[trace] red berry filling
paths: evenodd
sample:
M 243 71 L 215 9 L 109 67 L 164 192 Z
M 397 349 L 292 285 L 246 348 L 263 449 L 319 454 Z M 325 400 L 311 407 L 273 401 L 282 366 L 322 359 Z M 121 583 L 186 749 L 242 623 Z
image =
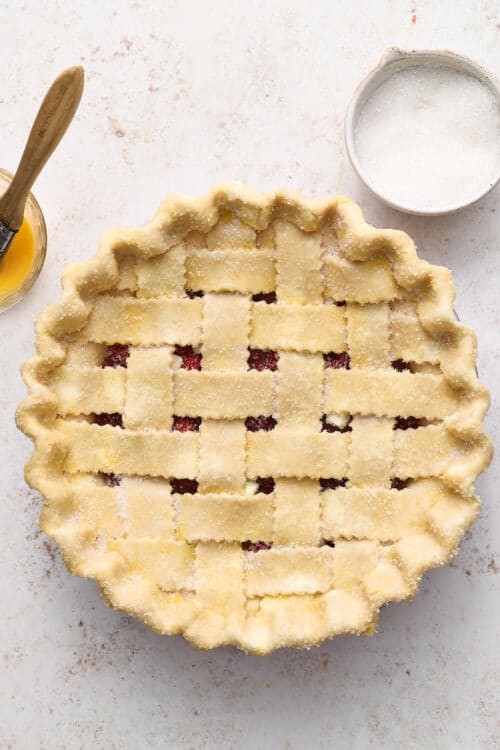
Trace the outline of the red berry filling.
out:
M 410 363 L 405 361 L 401 359 L 397 359 L 397 360 L 392 361 L 392 367 L 399 372 L 408 371 L 412 372 L 412 368 Z
M 273 478 L 269 477 L 262 478 L 261 476 L 256 479 L 257 485 L 257 489 L 256 493 L 271 494 L 274 490 L 275 486 L 275 482 Z
M 198 432 L 201 424 L 201 417 L 189 417 L 173 416 L 173 430 L 183 432 Z
M 338 479 L 334 478 L 320 478 L 319 480 L 322 492 L 329 489 L 334 490 L 340 487 L 345 487 L 348 480 L 347 478 Z
M 244 551 L 250 551 L 255 553 L 264 550 L 268 550 L 272 548 L 272 543 L 267 543 L 263 541 L 259 541 L 255 542 L 249 540 L 242 542 L 241 546 Z
M 110 473 L 100 473 L 101 477 L 102 477 L 105 484 L 109 487 L 115 487 L 121 485 L 122 476 L 118 474 Z
M 109 425 L 113 427 L 118 427 L 123 428 L 123 422 L 122 415 L 118 413 L 102 413 L 100 414 L 94 414 L 94 423 L 103 426 Z
M 200 298 L 204 296 L 204 292 L 200 290 L 194 291 L 196 290 L 188 289 L 186 291 L 186 296 L 191 299 Z
M 127 360 L 129 356 L 129 346 L 120 344 L 112 344 L 114 345 L 108 346 L 102 361 L 101 368 L 110 367 L 114 368 L 119 367 L 127 367 Z
M 401 491 L 408 487 L 409 481 L 409 479 L 404 479 L 396 477 L 392 477 L 394 478 L 391 478 L 391 488 L 394 489 Z
M 261 292 L 253 295 L 251 299 L 255 302 L 259 302 L 263 301 L 267 304 L 273 304 L 277 302 L 277 296 L 275 292 L 265 293 Z
M 353 431 L 350 425 L 352 421 L 352 416 L 349 416 L 349 419 L 346 425 L 343 427 L 338 426 L 327 421 L 327 416 L 328 415 L 324 414 L 321 419 L 322 429 L 321 427 L 321 432 L 324 431 L 330 433 L 338 432 L 345 433 Z
M 267 369 L 272 371 L 276 371 L 278 367 L 278 362 L 279 356 L 276 351 L 249 348 L 248 367 L 249 370 L 255 370 L 262 371 Z
M 422 420 L 411 416 L 409 417 L 403 417 L 397 416 L 394 425 L 394 429 L 406 430 L 411 429 L 416 429 L 422 426 Z
M 191 345 L 185 346 L 175 345 L 174 354 L 182 359 L 181 368 L 188 370 L 201 370 L 201 365 L 202 355 L 200 352 L 196 352 Z
M 335 541 L 333 540 L 326 539 L 322 539 L 320 543 L 320 546 L 327 546 L 333 548 L 335 547 Z
M 340 369 L 344 368 L 350 370 L 350 355 L 346 352 L 337 353 L 333 352 L 330 352 L 323 354 L 325 365 L 326 368 Z
M 262 430 L 266 431 L 270 431 L 274 429 L 277 423 L 275 418 L 271 416 L 265 416 L 261 415 L 257 417 L 247 417 L 245 421 L 245 426 L 248 431 L 254 432 Z
M 177 479 L 179 478 L 172 478 L 170 481 L 172 493 L 181 494 L 195 494 L 198 489 L 198 481 L 185 478 Z

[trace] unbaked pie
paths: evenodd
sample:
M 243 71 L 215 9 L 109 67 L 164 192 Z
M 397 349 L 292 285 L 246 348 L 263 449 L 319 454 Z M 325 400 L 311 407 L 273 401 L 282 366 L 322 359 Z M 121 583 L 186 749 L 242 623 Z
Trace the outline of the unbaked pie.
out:
M 463 533 L 477 515 L 480 501 L 472 494 L 474 480 L 491 459 L 491 445 L 481 426 L 489 396 L 475 374 L 475 335 L 453 315 L 454 288 L 449 270 L 422 262 L 407 234 L 367 226 L 357 205 L 344 198 L 309 201 L 286 190 L 265 196 L 230 183 L 199 199 L 172 196 L 163 203 L 150 224 L 134 230 L 116 229 L 105 234 L 94 259 L 68 268 L 63 277 L 64 298 L 38 317 L 37 354 L 22 367 L 29 394 L 18 410 L 18 426 L 34 439 L 36 448 L 26 470 L 27 481 L 44 495 L 41 529 L 58 542 L 71 572 L 96 579 L 108 603 L 136 616 L 161 633 L 180 633 L 201 649 L 230 644 L 264 654 L 280 646 L 310 646 L 338 633 L 372 633 L 381 605 L 413 596 L 423 571 L 450 560 Z

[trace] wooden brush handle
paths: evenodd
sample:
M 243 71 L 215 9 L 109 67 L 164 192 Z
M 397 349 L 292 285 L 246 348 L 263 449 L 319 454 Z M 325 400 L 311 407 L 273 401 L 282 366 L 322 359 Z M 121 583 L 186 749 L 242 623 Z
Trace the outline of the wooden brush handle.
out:
M 55 149 L 66 131 L 78 107 L 83 89 L 84 76 L 82 67 L 73 67 L 65 70 L 54 82 L 45 96 L 34 122 L 17 170 L 13 179 L 6 191 L 0 198 L 0 220 L 13 231 L 17 231 L 22 223 L 26 201 L 32 186 L 48 159 Z

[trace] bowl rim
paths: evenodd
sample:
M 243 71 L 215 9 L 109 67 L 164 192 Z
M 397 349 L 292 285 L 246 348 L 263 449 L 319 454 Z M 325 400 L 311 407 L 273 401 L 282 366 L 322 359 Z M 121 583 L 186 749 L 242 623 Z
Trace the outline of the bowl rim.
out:
M 41 272 L 45 262 L 47 249 L 47 228 L 45 218 L 40 205 L 34 194 L 30 191 L 28 195 L 27 201 L 36 215 L 39 223 L 39 253 L 38 258 L 35 256 L 31 270 L 25 278 L 21 285 L 11 290 L 0 295 L 0 315 L 10 309 L 23 300 L 38 278 Z M 14 174 L 5 169 L 0 167 L 0 179 L 9 182 L 13 179 Z M 34 239 L 36 243 L 36 237 Z
M 370 92 L 375 90 L 380 84 L 394 73 L 406 67 L 412 67 L 416 64 L 432 62 L 471 74 L 492 90 L 500 106 L 500 87 L 496 78 L 478 63 L 468 57 L 446 49 L 413 49 L 407 50 L 397 47 L 390 47 L 385 50 L 376 66 L 363 77 L 356 87 L 349 103 L 344 124 L 344 138 L 346 150 L 352 166 L 358 177 L 372 193 L 390 207 L 409 214 L 428 216 L 438 216 L 454 213 L 477 202 L 493 189 L 500 180 L 500 166 L 495 177 L 484 188 L 465 201 L 434 209 L 429 207 L 423 209 L 397 202 L 387 197 L 377 188 L 364 171 L 356 150 L 354 134 L 358 116 Z

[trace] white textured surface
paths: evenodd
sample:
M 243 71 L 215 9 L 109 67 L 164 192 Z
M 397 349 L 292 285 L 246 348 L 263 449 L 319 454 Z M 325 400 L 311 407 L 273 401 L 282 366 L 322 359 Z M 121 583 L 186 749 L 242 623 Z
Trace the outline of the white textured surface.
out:
M 469 55 L 498 73 L 500 38 L 499 3 L 491 0 L 339 1 L 262 0 L 223 2 L 50 2 L 24 3 L 13 0 L 0 4 L 2 79 L 0 165 L 14 170 L 28 128 L 46 86 L 64 66 L 82 62 L 87 72 L 86 90 L 77 119 L 34 190 L 46 214 L 50 238 L 45 271 L 26 301 L 0 317 L 2 386 L 0 391 L 2 476 L 0 568 L 1 622 L 0 748 L 59 750 L 131 748 L 220 749 L 385 748 L 494 750 L 498 747 L 500 610 L 498 468 L 492 467 L 478 483 L 484 509 L 452 566 L 430 572 L 413 602 L 390 605 L 381 612 L 378 634 L 370 638 L 341 637 L 309 652 L 285 651 L 260 659 L 228 649 L 199 654 L 180 638 L 158 637 L 130 618 L 106 608 L 93 583 L 68 575 L 53 544 L 37 532 L 39 498 L 23 484 L 22 470 L 32 446 L 13 426 L 14 407 L 25 393 L 17 368 L 33 350 L 33 319 L 59 292 L 59 276 L 68 262 L 86 258 L 95 250 L 100 232 L 115 224 L 137 225 L 149 218 L 160 199 L 172 191 L 200 193 L 220 179 L 236 179 L 262 190 L 289 184 L 314 197 L 341 190 L 361 203 L 370 222 L 409 230 L 427 260 L 450 265 L 456 275 L 458 315 L 479 332 L 479 372 L 495 393 L 500 377 L 498 350 L 498 189 L 480 204 L 455 216 L 437 219 L 406 217 L 378 204 L 357 181 L 346 161 L 342 141 L 342 119 L 353 87 L 388 45 L 450 48 Z M 487 422 L 493 433 L 498 423 L 498 407 L 493 406 Z

